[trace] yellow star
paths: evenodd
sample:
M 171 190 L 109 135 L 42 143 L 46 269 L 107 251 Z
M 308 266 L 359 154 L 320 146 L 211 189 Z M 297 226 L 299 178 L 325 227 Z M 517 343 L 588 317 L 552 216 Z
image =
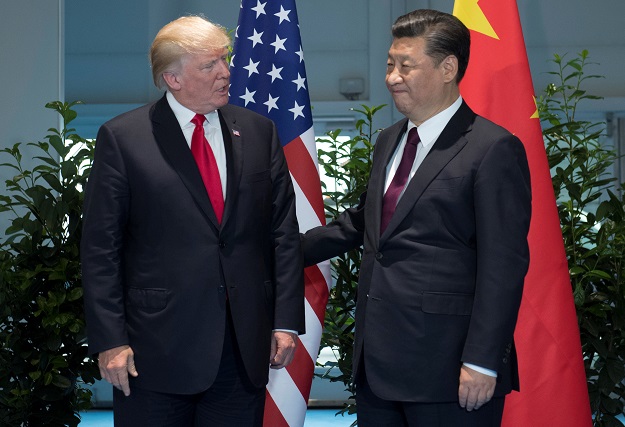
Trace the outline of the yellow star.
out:
M 499 40 L 499 38 L 484 13 L 478 5 L 479 0 L 455 0 L 454 4 L 453 15 L 460 19 L 469 29 Z
M 532 116 L 529 118 L 534 119 L 539 119 L 539 115 L 538 110 L 536 98 L 537 97 L 533 96 L 534 103 L 536 106 L 536 110 Z

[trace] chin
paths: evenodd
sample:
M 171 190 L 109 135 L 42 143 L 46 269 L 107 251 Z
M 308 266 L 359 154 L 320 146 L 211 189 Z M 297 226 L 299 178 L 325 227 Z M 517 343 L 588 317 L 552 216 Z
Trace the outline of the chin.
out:
M 395 101 L 395 106 L 397 110 L 401 113 L 406 116 L 408 115 L 409 109 L 406 105 Z
M 220 102 L 218 102 L 214 105 L 216 105 L 216 109 L 225 106 L 229 101 L 229 97 L 227 96 Z

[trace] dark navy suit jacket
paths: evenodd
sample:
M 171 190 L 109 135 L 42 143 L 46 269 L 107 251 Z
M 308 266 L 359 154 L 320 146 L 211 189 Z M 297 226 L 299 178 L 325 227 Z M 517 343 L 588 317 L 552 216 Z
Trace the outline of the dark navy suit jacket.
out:
M 124 114 L 102 125 L 97 138 L 95 159 L 86 190 L 81 256 L 90 352 L 95 353 L 128 343 L 134 351 L 138 377 L 131 379 L 131 385 L 162 392 L 187 394 L 207 390 L 215 379 L 220 360 L 226 319 L 226 294 L 231 308 L 238 343 L 247 373 L 254 385 L 262 388 L 268 380 L 271 330 L 275 328 L 304 332 L 304 294 L 302 264 L 293 187 L 274 124 L 270 120 L 243 108 L 227 105 L 219 110 L 227 160 L 227 189 L 222 225 L 218 224 L 196 164 L 178 123 L 165 97 L 157 102 Z
M 354 359 L 354 371 L 357 376 L 363 359 L 370 387 L 380 397 L 388 400 L 426 402 L 457 402 L 461 363 L 470 363 L 497 371 L 498 379 L 495 395 L 504 395 L 519 386 L 513 336 L 525 276 L 529 261 L 527 238 L 531 212 L 530 176 L 524 148 L 519 139 L 500 127 L 476 115 L 464 102 L 442 132 L 407 187 L 385 232 L 379 235 L 386 167 L 407 127 L 407 118 L 380 132 L 375 148 L 373 164 L 367 191 L 358 207 L 345 212 L 334 223 L 307 232 L 302 239 L 306 264 L 313 264 L 364 243 L 364 251 L 359 276 Z

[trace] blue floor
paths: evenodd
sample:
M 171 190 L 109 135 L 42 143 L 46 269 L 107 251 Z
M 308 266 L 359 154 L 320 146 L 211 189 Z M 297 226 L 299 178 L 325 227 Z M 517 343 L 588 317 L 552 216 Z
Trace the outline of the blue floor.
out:
M 356 415 L 335 416 L 339 409 L 309 409 L 306 414 L 304 427 L 326 427 L 330 426 L 337 427 L 349 427 L 356 419 Z M 112 411 L 108 410 L 92 410 L 81 414 L 82 420 L 79 427 L 109 427 L 113 426 L 113 418 Z
M 325 427 L 329 426 L 338 427 L 349 427 L 356 419 L 356 415 L 335 416 L 337 409 L 309 409 L 307 412 L 304 427 Z M 82 414 L 82 420 L 79 427 L 109 427 L 113 426 L 113 418 L 112 411 L 108 410 L 93 410 Z M 625 425 L 625 416 L 622 415 L 617 418 Z

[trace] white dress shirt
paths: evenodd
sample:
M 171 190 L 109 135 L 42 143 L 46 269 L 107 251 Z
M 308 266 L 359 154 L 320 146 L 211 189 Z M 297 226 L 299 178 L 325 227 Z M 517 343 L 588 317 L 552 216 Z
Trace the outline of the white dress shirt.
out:
M 205 136 L 214 154 L 219 172 L 224 200 L 226 199 L 227 176 L 227 172 L 225 147 L 218 112 L 216 110 L 205 115 L 206 119 L 203 124 Z M 167 100 L 175 116 L 179 123 L 189 148 L 191 147 L 191 140 L 195 125 L 191 120 L 195 117 L 195 113 L 178 102 L 172 94 L 168 91 L 166 94 Z
M 461 106 L 463 98 L 459 97 L 451 106 L 422 123 L 417 129 L 420 139 L 415 157 L 406 186 L 413 177 L 417 170 L 448 123 Z M 409 131 L 416 126 L 409 120 L 407 130 L 397 147 L 386 169 L 386 178 L 384 192 L 386 192 L 399 166 L 407 140 L 407 136 Z M 400 199 L 405 189 L 405 186 L 399 197 Z

